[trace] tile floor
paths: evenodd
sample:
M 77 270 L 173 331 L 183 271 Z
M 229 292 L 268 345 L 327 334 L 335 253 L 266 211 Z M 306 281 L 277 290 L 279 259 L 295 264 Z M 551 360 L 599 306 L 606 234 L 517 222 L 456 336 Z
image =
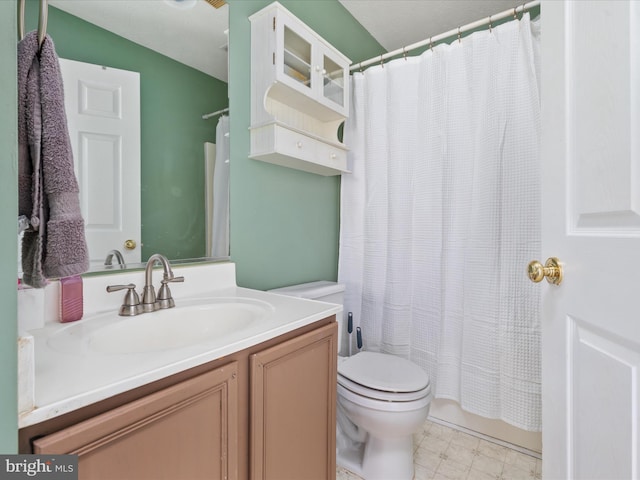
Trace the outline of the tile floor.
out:
M 540 459 L 468 434 L 428 420 L 423 426 L 422 431 L 414 435 L 414 480 L 461 479 L 459 480 L 528 480 L 541 479 L 542 463 Z M 360 477 L 342 468 L 337 469 L 337 480 L 361 480 Z

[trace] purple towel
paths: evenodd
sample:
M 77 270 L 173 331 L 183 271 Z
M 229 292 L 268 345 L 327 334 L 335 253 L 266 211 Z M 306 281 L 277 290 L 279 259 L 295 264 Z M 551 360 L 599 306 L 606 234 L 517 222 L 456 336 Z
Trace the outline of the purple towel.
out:
M 64 105 L 63 87 L 59 64 L 53 41 L 47 35 L 40 50 L 36 31 L 28 33 L 18 44 L 18 131 L 19 153 L 18 164 L 19 186 L 19 215 L 26 215 L 32 225 L 24 234 L 22 249 L 23 283 L 39 288 L 46 285 L 48 278 L 57 278 L 80 274 L 88 270 L 89 262 L 83 221 L 79 203 L 79 190 L 73 167 L 73 160 Z

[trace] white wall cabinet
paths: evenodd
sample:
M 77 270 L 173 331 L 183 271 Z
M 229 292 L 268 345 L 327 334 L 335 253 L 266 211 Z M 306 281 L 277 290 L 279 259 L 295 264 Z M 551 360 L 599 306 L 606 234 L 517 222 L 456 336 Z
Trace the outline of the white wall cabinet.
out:
M 349 101 L 349 59 L 343 55 L 281 5 L 276 1 L 250 17 L 251 25 L 251 136 L 250 157 L 288 167 L 324 175 L 336 175 L 346 171 L 346 146 L 338 139 L 338 129 L 348 115 Z

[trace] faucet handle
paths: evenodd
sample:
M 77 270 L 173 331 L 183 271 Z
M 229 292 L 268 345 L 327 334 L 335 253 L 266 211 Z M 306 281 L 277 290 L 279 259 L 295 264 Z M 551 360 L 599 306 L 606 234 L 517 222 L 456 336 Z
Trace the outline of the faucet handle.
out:
M 173 277 L 169 278 L 168 276 L 164 276 L 162 281 L 161 282 L 161 283 L 176 282 L 184 282 L 184 278 L 183 276 Z
M 169 288 L 168 283 L 177 282 L 184 282 L 184 276 L 169 278 L 166 274 L 161 282 L 161 286 L 158 292 L 157 296 L 156 301 L 161 309 L 165 309 L 174 307 L 175 303 L 173 299 Z
M 123 303 L 118 312 L 120 316 L 133 316 L 144 312 L 138 295 L 135 290 L 136 285 L 131 283 L 126 285 L 115 285 L 107 286 L 106 289 L 109 293 L 122 290 L 127 289 Z

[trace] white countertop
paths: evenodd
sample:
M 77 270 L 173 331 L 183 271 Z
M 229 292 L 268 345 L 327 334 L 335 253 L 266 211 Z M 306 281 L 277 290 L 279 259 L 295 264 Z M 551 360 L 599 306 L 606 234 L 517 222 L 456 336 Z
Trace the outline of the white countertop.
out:
M 34 356 L 33 363 L 33 408 L 19 413 L 19 428 L 41 422 L 185 370 L 223 357 L 341 312 L 341 305 L 312 301 L 244 288 L 235 286 L 235 268 L 231 281 L 212 280 L 207 269 L 187 267 L 183 270 L 174 267 L 175 275 L 185 275 L 185 285 L 177 284 L 175 289 L 172 284 L 173 296 L 177 306 L 191 298 L 198 297 L 235 298 L 268 303 L 271 307 L 260 320 L 234 334 L 225 336 L 223 340 L 215 339 L 187 347 L 142 353 L 108 354 L 84 349 L 80 351 L 64 351 L 49 341 L 52 336 L 66 328 L 84 321 L 90 322 L 91 314 L 105 311 L 105 307 L 85 315 L 84 319 L 78 322 L 62 324 L 56 321 L 47 321 L 43 327 L 29 330 L 28 334 L 33 337 Z M 100 284 L 89 286 L 90 292 L 85 292 L 85 310 L 87 301 L 93 300 L 94 289 L 99 292 L 105 284 L 114 283 L 112 276 L 99 276 L 95 282 L 92 278 L 85 279 L 85 291 L 88 284 Z M 191 288 L 193 295 L 186 295 L 189 291 L 188 285 L 197 278 L 201 287 Z M 118 283 L 125 283 L 130 281 L 125 276 L 118 278 Z M 116 311 L 123 292 L 119 292 L 115 307 Z M 229 269 L 228 265 L 220 270 L 227 274 Z M 129 275 L 141 276 L 140 271 Z

